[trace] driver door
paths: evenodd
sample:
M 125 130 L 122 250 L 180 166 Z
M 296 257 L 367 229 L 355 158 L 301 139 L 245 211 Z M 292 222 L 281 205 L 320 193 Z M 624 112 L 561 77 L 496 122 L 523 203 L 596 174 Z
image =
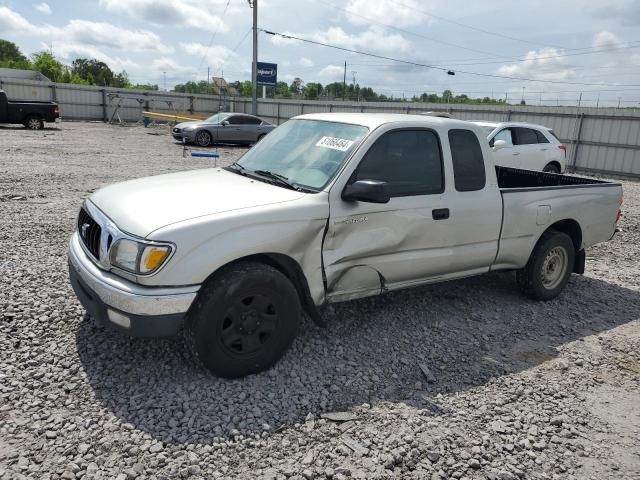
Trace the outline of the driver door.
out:
M 323 258 L 327 281 L 327 296 L 331 302 L 371 295 L 390 287 L 407 285 L 427 278 L 446 274 L 454 250 L 448 247 L 448 210 L 444 194 L 444 172 L 439 138 L 435 131 L 423 128 L 394 129 L 382 134 L 368 150 L 351 176 L 348 183 L 358 180 L 376 180 L 386 182 L 391 198 L 386 205 L 359 201 L 343 201 L 340 196 L 343 185 L 338 185 L 331 191 L 331 214 L 323 251 Z

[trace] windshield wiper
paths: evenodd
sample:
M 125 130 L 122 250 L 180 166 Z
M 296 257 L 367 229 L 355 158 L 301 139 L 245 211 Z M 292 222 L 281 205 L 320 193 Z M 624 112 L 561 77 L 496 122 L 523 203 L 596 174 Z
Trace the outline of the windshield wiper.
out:
M 265 170 L 255 170 L 251 172 L 270 179 L 275 181 L 280 185 L 290 189 L 299 191 L 302 190 L 300 187 L 290 182 L 288 178 L 280 174 Z
M 234 162 L 226 168 L 231 170 L 241 175 L 246 175 L 246 173 L 247 169 L 238 163 L 237 162 Z

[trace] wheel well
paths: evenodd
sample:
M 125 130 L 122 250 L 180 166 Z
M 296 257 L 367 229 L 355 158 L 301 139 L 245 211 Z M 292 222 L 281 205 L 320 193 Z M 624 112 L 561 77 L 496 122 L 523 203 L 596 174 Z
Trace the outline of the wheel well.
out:
M 278 270 L 289 279 L 296 289 L 301 303 L 304 309 L 317 324 L 324 327 L 326 325 L 320 315 L 316 306 L 311 297 L 310 291 L 306 277 L 298 262 L 287 255 L 275 253 L 265 253 L 259 254 L 251 255 L 237 259 L 221 267 L 210 275 L 206 281 L 231 265 L 244 262 L 259 262 L 270 266 Z
M 561 166 L 559 162 L 554 160 L 548 163 L 547 166 L 551 166 L 550 165 L 554 166 L 558 168 L 558 171 L 560 171 L 562 170 Z
M 577 221 L 570 219 L 559 221 L 550 226 L 547 230 L 554 230 L 562 232 L 568 235 L 572 239 L 575 249 L 576 253 L 581 250 L 582 242 L 582 231 L 580 226 Z

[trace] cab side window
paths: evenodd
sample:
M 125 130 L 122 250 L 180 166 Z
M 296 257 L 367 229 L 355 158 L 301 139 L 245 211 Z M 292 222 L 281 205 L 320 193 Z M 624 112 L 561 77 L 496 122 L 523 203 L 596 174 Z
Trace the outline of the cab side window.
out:
M 475 133 L 469 130 L 459 129 L 449 130 L 448 134 L 452 156 L 454 175 L 454 180 L 456 191 L 463 192 L 482 190 L 486 183 L 486 178 L 485 165 L 480 144 L 478 138 Z
M 352 182 L 359 180 L 376 180 L 386 182 L 391 197 L 411 196 L 443 193 L 444 189 L 444 181 L 441 150 L 439 140 L 435 132 L 429 130 L 413 129 L 386 132 L 374 143 L 366 154 L 352 177 Z
M 232 125 L 240 125 L 244 123 L 243 121 L 243 117 L 239 116 L 235 115 L 237 116 L 232 116 L 227 118 L 226 120 Z

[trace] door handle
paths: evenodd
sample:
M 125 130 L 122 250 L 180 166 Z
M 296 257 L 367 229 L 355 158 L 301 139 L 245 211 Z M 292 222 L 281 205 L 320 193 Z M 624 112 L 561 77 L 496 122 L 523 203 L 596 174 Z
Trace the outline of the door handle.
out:
M 432 210 L 432 216 L 433 220 L 441 220 L 448 219 L 450 216 L 450 212 L 448 208 L 444 208 L 440 209 L 436 209 Z
M 515 156 L 520 155 L 520 152 L 514 152 L 515 153 L 511 154 Z

